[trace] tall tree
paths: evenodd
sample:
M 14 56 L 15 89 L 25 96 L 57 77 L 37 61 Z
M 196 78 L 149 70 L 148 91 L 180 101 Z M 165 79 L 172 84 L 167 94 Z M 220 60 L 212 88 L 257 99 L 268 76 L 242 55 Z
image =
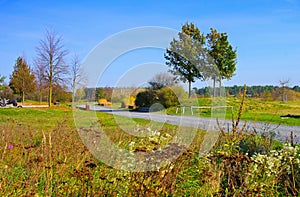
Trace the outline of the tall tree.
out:
M 165 58 L 167 60 L 166 64 L 170 67 L 170 72 L 176 76 L 180 80 L 184 82 L 188 81 L 189 89 L 189 98 L 191 95 L 191 84 L 197 79 L 204 79 L 205 77 L 201 71 L 202 67 L 203 60 L 205 57 L 205 52 L 203 46 L 205 43 L 205 37 L 196 26 L 192 23 L 187 23 L 182 26 L 182 30 L 178 34 L 178 40 L 174 39 L 170 42 L 170 47 L 166 49 Z
M 63 84 L 64 78 L 68 73 L 68 67 L 65 63 L 64 59 L 68 52 L 64 47 L 63 42 L 62 36 L 58 35 L 55 31 L 46 30 L 45 34 L 45 38 L 40 40 L 39 45 L 36 49 L 37 55 L 36 64 L 44 68 L 44 76 L 48 86 L 48 106 L 51 107 L 53 86 L 55 84 Z
M 25 95 L 26 94 L 34 91 L 36 86 L 35 83 L 35 76 L 32 72 L 30 68 L 24 58 L 20 57 L 18 57 L 16 61 L 12 75 L 10 77 L 10 83 L 9 85 L 15 92 L 20 93 L 20 94 L 22 98 L 22 103 L 24 103 Z
M 5 77 L 0 75 L 0 90 L 4 90 L 4 83 Z
M 0 97 L 9 98 L 11 98 L 13 96 L 13 92 L 9 86 L 5 83 L 5 78 L 7 77 L 3 76 L 0 75 Z
M 212 72 L 211 73 L 211 78 L 213 79 L 214 83 L 214 97 L 216 93 L 215 89 L 215 85 L 216 81 L 219 81 L 220 93 L 221 94 L 222 79 L 230 79 L 234 74 L 236 70 L 236 62 L 237 54 L 236 49 L 235 51 L 230 43 L 229 43 L 227 34 L 225 33 L 220 33 L 216 30 L 212 28 L 211 27 L 211 32 L 206 36 L 207 40 L 207 45 L 209 55 L 212 57 L 215 65 L 216 70 Z

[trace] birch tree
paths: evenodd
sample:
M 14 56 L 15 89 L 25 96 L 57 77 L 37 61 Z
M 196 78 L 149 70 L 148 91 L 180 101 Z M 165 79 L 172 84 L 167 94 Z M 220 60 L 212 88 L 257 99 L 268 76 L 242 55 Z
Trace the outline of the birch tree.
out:
M 84 85 L 86 82 L 86 78 L 83 71 L 81 67 L 80 61 L 77 55 L 75 54 L 72 59 L 71 62 L 71 80 L 72 98 L 72 107 L 74 107 L 75 97 L 76 91 L 79 87 L 80 86 Z

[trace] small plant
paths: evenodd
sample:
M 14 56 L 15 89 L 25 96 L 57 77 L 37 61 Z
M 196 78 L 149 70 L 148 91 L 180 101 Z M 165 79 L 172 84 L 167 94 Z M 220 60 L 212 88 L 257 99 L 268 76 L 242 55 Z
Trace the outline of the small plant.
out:
M 300 165 L 300 150 L 299 146 L 291 146 L 291 144 L 285 144 L 281 150 L 274 150 L 270 151 L 268 155 L 257 154 L 251 157 L 251 164 L 250 164 L 246 183 L 250 192 L 255 192 L 265 196 L 266 195 L 273 195 L 277 193 L 283 193 L 295 196 L 299 194 L 299 190 L 298 190 L 300 178 L 298 173 Z
M 180 153 L 178 158 L 166 162 L 159 168 L 153 168 L 146 159 L 142 160 L 149 169 L 153 169 L 145 172 L 131 172 L 115 169 L 97 160 L 83 144 L 72 121 L 72 112 L 57 107 L 48 109 L 8 109 L 2 109 L 4 116 L 0 116 L 0 196 L 299 196 L 300 180 L 300 146 L 294 143 L 293 133 L 291 133 L 291 143 L 284 143 L 274 140 L 275 134 L 271 132 L 259 133 L 247 131 L 243 125 L 238 124 L 234 120 L 235 131 L 222 129 L 220 137 L 212 151 L 206 155 L 200 155 L 199 152 L 205 131 L 198 131 L 192 143 L 189 147 L 178 144 L 174 138 L 177 130 L 176 126 L 165 124 L 160 130 L 146 126 L 150 121 L 134 119 L 140 126 L 132 130 L 145 137 L 139 137 L 121 131 L 111 114 L 103 113 L 97 113 L 102 127 L 106 129 L 105 134 L 121 148 L 129 153 L 123 158 L 113 160 L 117 162 L 125 162 L 125 166 L 132 164 L 133 160 L 131 154 L 138 152 L 160 161 L 166 158 L 171 158 L 176 153 Z M 103 137 L 101 133 L 93 132 L 95 126 L 81 131 L 89 134 L 92 140 Z M 158 154 L 155 158 L 152 153 Z

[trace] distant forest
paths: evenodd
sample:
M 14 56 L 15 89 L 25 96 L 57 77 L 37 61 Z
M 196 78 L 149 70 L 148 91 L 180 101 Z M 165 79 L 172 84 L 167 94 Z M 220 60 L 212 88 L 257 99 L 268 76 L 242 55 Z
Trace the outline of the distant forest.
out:
M 283 87 L 268 85 L 266 86 L 251 86 L 247 87 L 247 95 L 253 97 L 260 97 L 264 95 L 270 93 L 281 92 Z M 235 85 L 236 86 L 229 87 L 225 87 L 225 88 L 227 95 L 233 96 L 237 96 L 243 92 L 243 86 L 239 86 Z M 199 88 L 201 89 L 194 88 L 195 93 L 199 95 L 205 95 L 209 94 L 210 89 L 207 87 L 203 88 Z M 285 87 L 285 89 L 290 90 L 292 90 L 296 92 L 300 92 L 300 86 L 296 86 L 292 87 Z
M 300 99 L 300 86 L 289 87 L 285 87 L 275 86 L 267 85 L 269 86 L 251 86 L 247 87 L 246 93 L 248 97 L 261 98 L 267 100 L 279 100 L 286 101 L 291 100 Z M 100 98 L 104 98 L 110 101 L 115 102 L 121 102 L 126 96 L 131 95 L 135 95 L 141 91 L 143 91 L 147 88 L 124 88 L 102 87 L 95 88 L 84 88 L 83 92 L 83 98 L 87 98 L 91 100 L 97 100 Z M 237 85 L 230 87 L 225 87 L 226 95 L 236 97 L 240 96 L 243 92 L 243 86 L 238 86 Z M 193 88 L 194 93 L 202 97 L 210 97 L 212 93 L 212 88 L 206 87 L 201 89 Z M 217 94 L 219 91 L 217 87 Z

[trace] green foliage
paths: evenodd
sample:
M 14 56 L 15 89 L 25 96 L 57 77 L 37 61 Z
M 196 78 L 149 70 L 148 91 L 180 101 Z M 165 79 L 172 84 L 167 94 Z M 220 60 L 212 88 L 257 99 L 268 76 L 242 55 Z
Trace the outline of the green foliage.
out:
M 272 100 L 280 100 L 281 102 L 283 91 L 282 93 L 282 88 L 278 86 L 267 85 L 265 86 L 249 86 L 247 89 L 247 96 L 255 98 L 259 98 L 263 99 L 267 101 Z M 297 86 L 292 87 L 294 88 L 285 87 L 285 94 L 290 102 L 291 101 L 299 100 L 300 96 Z M 235 85 L 231 87 L 225 87 L 225 90 L 227 94 L 227 96 L 232 96 L 239 97 L 243 91 L 243 86 L 239 86 Z M 210 91 L 208 87 L 201 88 L 197 89 L 198 88 L 194 87 L 195 93 L 203 97 L 204 96 L 210 96 Z M 218 91 L 220 89 L 216 88 L 217 92 Z
M 102 88 L 104 87 L 100 87 L 96 88 L 96 94 L 95 92 L 96 98 L 96 100 L 101 99 L 106 99 L 107 101 L 111 101 L 112 97 L 112 95 L 113 89 L 108 87 Z
M 300 168 L 300 150 L 299 146 L 292 146 L 289 144 L 284 144 L 281 150 L 273 150 L 266 154 L 256 154 L 251 157 L 251 162 L 247 176 L 246 184 L 248 185 L 250 192 L 257 193 L 263 196 L 269 196 L 279 194 L 288 194 L 294 196 L 299 195 L 299 190 L 300 176 L 299 172 Z
M 200 31 L 193 23 L 187 23 L 182 26 L 182 31 L 178 34 L 179 40 L 174 39 L 170 44 L 170 47 L 166 49 L 165 59 L 167 60 L 166 64 L 171 68 L 170 71 L 182 81 L 189 83 L 189 98 L 191 95 L 191 84 L 197 79 L 205 80 L 211 78 L 214 82 L 214 97 L 216 93 L 215 88 L 216 81 L 220 81 L 220 89 L 222 79 L 230 79 L 234 74 L 236 70 L 236 63 L 237 53 L 229 43 L 227 33 L 220 33 L 211 27 L 211 32 L 205 36 Z
M 294 86 L 292 89 L 297 92 L 300 92 L 300 86 Z
M 204 52 L 203 45 L 205 41 L 205 38 L 203 34 L 201 34 L 199 28 L 192 23 L 187 23 L 182 26 L 182 31 L 178 35 L 178 40 L 174 39 L 170 44 L 170 48 L 166 49 L 165 58 L 167 60 L 166 64 L 170 67 L 170 72 L 174 74 L 180 80 L 184 82 L 188 81 L 189 85 L 189 98 L 191 95 L 191 83 L 198 79 L 204 79 L 202 71 L 204 65 L 201 63 L 204 61 L 205 55 L 202 53 Z
M 157 171 L 139 172 L 131 172 L 118 170 L 104 164 L 96 159 L 83 144 L 74 125 L 71 108 L 57 107 L 59 108 L 35 109 L 1 109 L 0 122 L 1 137 L 0 142 L 0 196 L 200 196 L 299 196 L 300 178 L 300 146 L 275 141 L 272 133 L 257 134 L 240 129 L 234 134 L 230 131 L 221 133 L 218 141 L 211 152 L 204 155 L 199 153 L 205 132 L 199 130 L 192 143 L 189 147 L 180 146 L 174 142 L 178 127 L 166 124 L 159 130 L 153 130 L 147 127 L 150 121 L 134 119 L 141 126 L 136 128 L 136 132 L 146 132 L 150 134 L 145 137 L 138 137 L 122 131 L 111 114 L 103 113 L 97 113 L 98 118 L 108 137 L 120 147 L 132 152 L 137 151 L 145 151 L 149 153 L 164 147 L 169 150 L 168 154 L 175 152 L 182 152 L 183 154 Z M 115 162 L 129 161 L 129 158 L 121 158 Z M 208 98 L 203 102 L 209 102 Z M 121 117 L 125 120 L 129 118 Z M 87 132 L 92 133 L 92 129 Z
M 152 104 L 153 106 L 153 104 L 158 102 L 159 100 L 159 96 L 158 98 L 157 92 L 151 89 L 148 89 L 148 90 L 141 92 L 138 93 L 136 97 L 135 104 L 136 106 L 141 107 L 151 107 Z
M 5 85 L 5 81 L 4 81 L 6 77 L 0 75 L 0 97 L 8 98 L 12 98 L 13 94 L 13 92 L 10 87 L 6 84 Z
M 188 95 L 184 89 L 180 86 L 171 86 L 173 87 L 169 87 L 177 97 L 179 101 L 187 100 L 188 96 Z
M 5 77 L 0 75 L 0 82 L 1 84 L 4 83 Z
M 5 77 L 0 75 L 0 90 L 4 90 L 4 83 Z
M 300 121 L 296 118 L 281 118 L 280 115 L 295 114 L 300 114 L 300 104 L 299 100 L 285 102 L 285 103 L 277 101 L 265 101 L 261 99 L 257 98 L 246 98 L 243 113 L 242 120 L 257 122 L 264 122 L 266 127 L 270 126 L 270 124 L 277 124 L 295 126 L 300 126 Z M 213 98 L 200 97 L 202 98 L 181 99 L 179 103 L 189 106 L 212 106 L 212 101 L 217 99 Z M 239 104 L 241 101 L 241 97 L 226 97 L 226 106 L 232 106 L 235 114 L 239 109 Z M 211 117 L 211 109 L 202 109 L 198 111 L 200 113 L 195 113 L 192 115 L 190 110 L 186 109 L 184 115 L 191 116 Z M 166 110 L 168 114 L 177 115 L 181 115 L 180 109 L 177 114 L 176 113 L 176 108 L 170 108 Z M 230 108 L 226 108 L 226 119 L 232 120 L 232 112 Z M 195 109 L 194 112 L 197 112 Z
M 169 108 L 170 107 L 179 105 L 178 96 L 176 93 L 174 93 L 173 89 L 172 89 L 168 87 L 161 89 L 157 91 L 160 104 L 162 104 L 165 108 Z
M 168 87 L 162 88 L 157 90 L 149 89 L 143 92 L 138 93 L 136 97 L 135 104 L 136 106 L 141 107 L 151 107 L 153 104 L 158 103 L 165 107 L 163 108 L 168 108 L 179 105 L 180 104 L 179 100 L 182 99 L 186 98 L 187 96 L 184 90 L 180 87 L 174 86 L 176 87 Z
M 124 95 L 117 95 L 113 97 L 112 96 L 111 101 L 113 103 L 121 103 L 126 99 Z
M 33 92 L 36 88 L 35 79 L 35 77 L 27 63 L 22 57 L 18 57 L 16 61 L 16 63 L 14 67 L 14 70 L 10 78 L 10 86 L 16 93 L 20 93 L 22 98 L 22 102 L 24 103 L 25 94 Z
M 218 142 L 211 153 L 206 156 L 210 161 L 210 168 L 216 168 L 215 173 L 221 172 L 219 182 L 219 195 L 224 196 L 250 196 L 254 194 L 258 196 L 295 196 L 299 195 L 298 189 L 300 181 L 300 174 L 298 173 L 300 165 L 300 150 L 299 146 L 292 146 L 289 144 L 282 143 L 274 140 L 274 135 L 260 134 L 242 131 L 235 134 L 223 133 L 220 137 Z
M 68 102 L 72 101 L 72 97 L 71 92 L 68 92 L 68 88 L 66 86 L 54 85 L 53 88 L 53 99 L 57 100 L 55 101 L 64 102 Z
M 216 66 L 218 74 L 218 76 L 213 76 L 211 77 L 214 79 L 219 80 L 226 79 L 230 79 L 233 75 L 236 69 L 236 60 L 237 56 L 236 52 L 230 44 L 228 40 L 228 38 L 227 33 L 218 33 L 216 29 L 211 28 L 211 31 L 208 35 L 207 33 L 208 51 L 210 55 L 214 60 L 214 62 Z M 219 75 L 221 78 L 219 79 L 214 77 L 218 77 Z

